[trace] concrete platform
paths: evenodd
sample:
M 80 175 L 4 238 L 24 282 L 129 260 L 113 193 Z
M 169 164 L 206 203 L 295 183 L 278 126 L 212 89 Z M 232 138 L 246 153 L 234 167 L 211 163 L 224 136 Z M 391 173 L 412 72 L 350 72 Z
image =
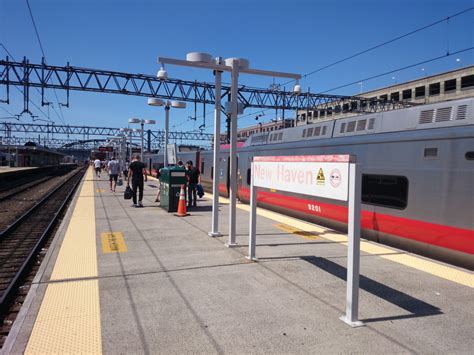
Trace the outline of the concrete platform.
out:
M 37 169 L 37 167 L 16 167 L 0 166 L 0 174 L 9 173 L 19 171 L 23 171 L 28 170 Z
M 220 209 L 223 238 L 207 237 L 211 224 L 211 202 L 203 199 L 187 218 L 179 218 L 165 212 L 154 203 L 156 182 L 148 181 L 145 192 L 144 208 L 132 208 L 122 197 L 123 187 L 115 194 L 108 191 L 108 181 L 93 180 L 91 170 L 58 233 L 3 350 L 13 353 L 181 353 L 471 353 L 474 346 L 472 327 L 474 323 L 474 275 L 470 272 L 368 242 L 363 242 L 361 262 L 360 317 L 367 326 L 352 329 L 339 319 L 345 309 L 346 237 L 333 231 L 262 210 L 258 219 L 257 262 L 247 261 L 248 205 L 238 209 L 238 247 L 229 249 L 224 246 L 227 241 L 227 206 L 224 199 Z

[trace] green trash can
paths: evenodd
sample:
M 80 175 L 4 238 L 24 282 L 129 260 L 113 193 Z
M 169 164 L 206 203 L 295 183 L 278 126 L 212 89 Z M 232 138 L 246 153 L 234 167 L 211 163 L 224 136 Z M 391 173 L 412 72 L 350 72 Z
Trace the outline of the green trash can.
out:
M 168 212 L 176 212 L 178 208 L 180 191 L 182 185 L 186 185 L 187 182 L 185 169 L 181 167 L 169 167 L 165 168 L 162 168 L 160 172 L 160 207 L 164 209 Z

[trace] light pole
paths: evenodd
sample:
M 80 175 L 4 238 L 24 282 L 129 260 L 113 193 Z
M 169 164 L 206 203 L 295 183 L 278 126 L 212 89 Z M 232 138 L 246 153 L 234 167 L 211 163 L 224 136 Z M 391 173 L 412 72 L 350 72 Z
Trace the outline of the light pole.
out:
M 144 156 L 143 152 L 144 146 L 144 125 L 147 124 L 154 124 L 157 122 L 154 120 L 140 119 L 136 118 L 132 118 L 127 121 L 132 124 L 140 123 L 141 125 L 141 161 L 144 162 Z
M 274 77 L 289 78 L 297 80 L 294 90 L 294 94 L 301 94 L 301 88 L 298 82 L 302 75 L 253 69 L 250 69 L 248 60 L 240 58 L 228 58 L 224 62 L 219 58 L 213 61 L 211 55 L 204 53 L 192 52 L 187 54 L 186 60 L 159 57 L 158 62 L 162 64 L 158 77 L 162 71 L 164 64 L 210 69 L 216 73 L 216 108 L 215 121 L 220 120 L 220 83 L 221 77 L 220 73 L 225 71 L 231 73 L 231 132 L 229 185 L 230 189 L 229 234 L 229 240 L 226 246 L 231 247 L 236 245 L 236 207 L 237 185 L 237 131 L 238 101 L 237 97 L 238 89 L 238 79 L 239 73 L 244 73 Z M 211 236 L 217 236 L 221 234 L 218 231 L 218 181 L 217 177 L 219 145 L 220 143 L 220 123 L 214 125 L 214 165 L 213 188 L 214 197 L 213 202 L 213 230 L 208 234 Z
M 186 102 L 163 100 L 155 98 L 150 98 L 147 103 L 151 106 L 164 106 L 165 110 L 165 130 L 164 135 L 165 133 L 164 142 L 164 167 L 168 167 L 168 154 L 167 150 L 169 130 L 169 111 L 171 107 L 176 108 L 182 109 L 186 108 Z M 162 68 L 157 75 L 159 79 L 166 79 L 167 77 L 166 71 Z

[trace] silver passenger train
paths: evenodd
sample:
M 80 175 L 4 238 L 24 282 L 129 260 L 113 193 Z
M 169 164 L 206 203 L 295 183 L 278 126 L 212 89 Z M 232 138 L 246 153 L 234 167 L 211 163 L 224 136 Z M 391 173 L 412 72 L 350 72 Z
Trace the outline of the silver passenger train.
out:
M 254 156 L 281 155 L 354 154 L 362 166 L 362 206 L 361 223 L 362 237 L 474 270 L 474 98 L 469 98 L 385 112 L 361 115 L 253 135 L 238 150 L 238 196 L 241 201 L 248 202 L 250 189 L 250 163 Z M 300 218 L 342 231 L 347 230 L 347 208 L 345 204 L 326 199 L 267 189 L 259 189 L 257 198 L 259 206 Z M 212 190 L 212 177 L 215 169 L 219 175 L 219 191 L 224 197 L 229 195 L 229 150 L 223 147 L 218 168 L 214 169 L 211 151 L 179 153 L 179 159 L 196 161 L 202 173 L 202 182 L 205 189 Z

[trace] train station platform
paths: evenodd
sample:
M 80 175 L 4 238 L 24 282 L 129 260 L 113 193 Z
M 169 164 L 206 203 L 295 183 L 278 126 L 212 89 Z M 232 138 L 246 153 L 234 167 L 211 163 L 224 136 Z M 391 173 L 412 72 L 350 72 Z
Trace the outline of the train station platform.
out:
M 339 319 L 345 311 L 347 236 L 318 226 L 264 210 L 258 210 L 257 262 L 247 261 L 249 207 L 240 204 L 237 213 L 238 248 L 226 248 L 228 203 L 223 198 L 220 208 L 222 237 L 212 238 L 207 235 L 211 225 L 211 201 L 203 199 L 188 217 L 180 218 L 161 210 L 155 202 L 156 182 L 149 180 L 145 187 L 144 208 L 130 208 L 131 202 L 123 199 L 123 186 L 115 193 L 109 192 L 108 179 L 96 180 L 90 169 L 49 250 L 3 349 L 7 353 L 107 353 L 443 353 L 471 353 L 474 346 L 472 327 L 474 323 L 474 276 L 471 272 L 366 241 L 361 244 L 360 319 L 365 323 L 365 327 L 351 328 Z
M 10 173 L 15 172 L 29 170 L 37 169 L 37 167 L 16 167 L 0 166 L 0 174 Z

